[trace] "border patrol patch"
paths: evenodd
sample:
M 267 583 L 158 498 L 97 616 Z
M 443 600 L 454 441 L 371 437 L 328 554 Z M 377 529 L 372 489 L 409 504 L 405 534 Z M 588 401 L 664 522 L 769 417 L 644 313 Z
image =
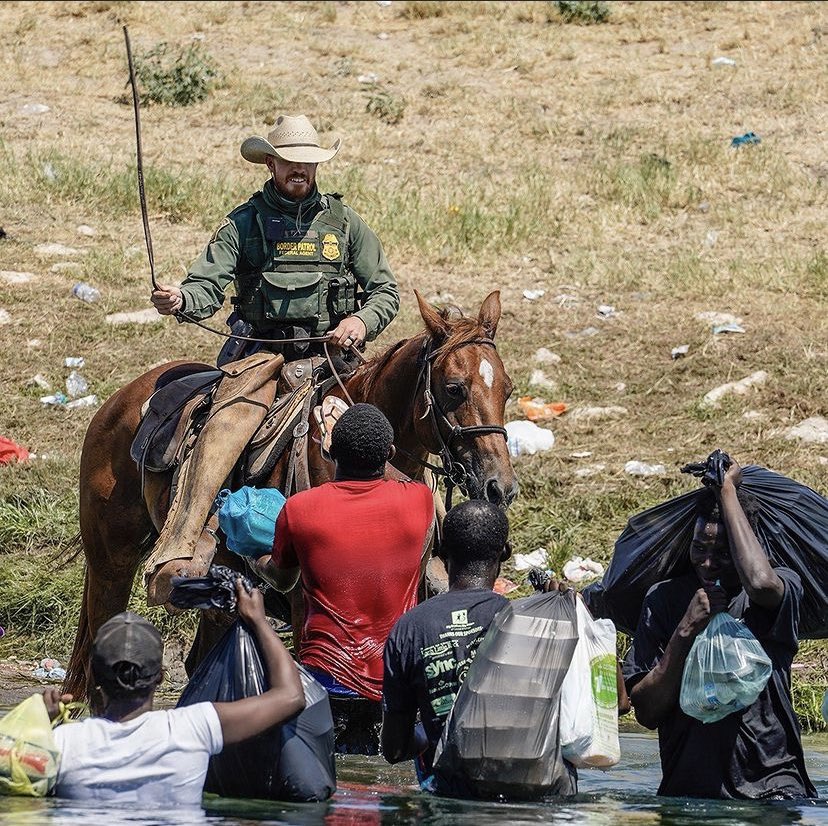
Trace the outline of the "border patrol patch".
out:
M 332 233 L 326 233 L 322 239 L 322 257 L 328 260 L 334 261 L 340 257 L 340 251 L 337 236 Z
M 221 222 L 213 234 L 211 238 L 209 243 L 214 243 L 217 239 L 218 234 L 224 227 L 229 226 L 231 222 L 229 217 L 225 217 Z

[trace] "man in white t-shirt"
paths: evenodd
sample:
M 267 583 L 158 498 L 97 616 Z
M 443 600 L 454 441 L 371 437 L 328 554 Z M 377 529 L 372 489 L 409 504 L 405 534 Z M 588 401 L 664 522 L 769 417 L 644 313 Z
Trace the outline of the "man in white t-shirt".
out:
M 210 756 L 219 753 L 225 744 L 237 743 L 260 733 L 301 711 L 306 703 L 296 664 L 266 619 L 261 591 L 254 589 L 248 594 L 240 577 L 236 583 L 238 613 L 256 636 L 267 671 L 269 690 L 257 696 L 227 703 L 201 703 L 176 709 L 152 711 L 154 695 L 162 676 L 163 641 L 155 626 L 132 612 L 120 613 L 100 627 L 93 644 L 91 668 L 103 700 L 101 715 L 56 727 L 55 736 L 61 756 L 55 795 L 67 798 L 148 805 L 200 805 Z M 53 687 L 43 693 L 51 717 L 57 716 L 60 701 L 68 702 L 72 698 Z

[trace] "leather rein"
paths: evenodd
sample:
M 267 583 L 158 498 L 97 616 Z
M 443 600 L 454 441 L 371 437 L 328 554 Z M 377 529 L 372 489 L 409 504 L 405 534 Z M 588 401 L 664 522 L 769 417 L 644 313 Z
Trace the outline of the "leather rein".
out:
M 445 477 L 446 482 L 445 511 L 451 510 L 453 489 L 457 487 L 467 494 L 468 473 L 463 464 L 456 459 L 451 449 L 452 444 L 458 440 L 493 434 L 498 434 L 508 441 L 506 428 L 498 425 L 480 425 L 462 426 L 451 422 L 432 390 L 432 373 L 433 363 L 438 353 L 433 348 L 433 340 L 427 336 L 418 356 L 419 370 L 414 397 L 422 383 L 426 409 L 421 419 L 429 418 L 435 435 L 440 446 L 440 466 L 425 461 L 404 450 L 398 448 L 399 452 L 436 474 Z M 459 342 L 452 348 L 452 352 L 465 346 L 482 344 L 496 348 L 495 342 L 491 338 L 479 337 Z

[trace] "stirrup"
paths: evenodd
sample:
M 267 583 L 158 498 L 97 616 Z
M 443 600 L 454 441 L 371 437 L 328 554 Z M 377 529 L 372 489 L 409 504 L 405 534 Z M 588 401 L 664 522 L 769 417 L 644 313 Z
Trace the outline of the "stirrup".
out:
M 314 415 L 320 431 L 321 439 L 320 450 L 323 458 L 327 461 L 331 461 L 330 452 L 331 439 L 333 427 L 341 416 L 348 408 L 348 404 L 338 397 L 330 395 L 324 398 L 321 405 L 317 405 L 314 409 Z

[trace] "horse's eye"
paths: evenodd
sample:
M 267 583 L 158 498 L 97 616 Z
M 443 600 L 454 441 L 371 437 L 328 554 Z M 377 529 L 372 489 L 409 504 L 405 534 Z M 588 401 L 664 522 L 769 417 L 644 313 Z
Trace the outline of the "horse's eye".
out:
M 452 383 L 446 385 L 446 392 L 449 397 L 454 400 L 460 400 L 464 398 L 466 393 L 466 389 L 464 385 L 460 383 Z

